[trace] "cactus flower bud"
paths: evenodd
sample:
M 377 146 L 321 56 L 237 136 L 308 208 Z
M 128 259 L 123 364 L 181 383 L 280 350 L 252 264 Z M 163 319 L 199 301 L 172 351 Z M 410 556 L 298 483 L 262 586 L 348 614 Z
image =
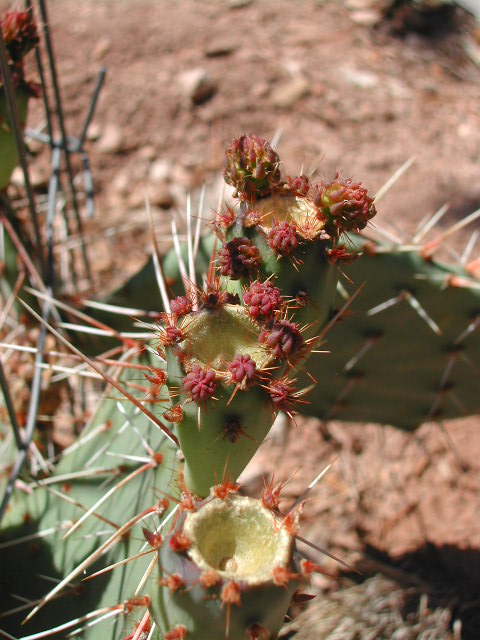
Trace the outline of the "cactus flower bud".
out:
M 283 256 L 288 255 L 295 251 L 299 244 L 297 229 L 295 225 L 284 221 L 273 225 L 268 235 L 268 242 L 273 251 Z
M 313 199 L 314 203 L 317 208 L 317 217 L 326 221 L 328 226 L 336 227 L 340 233 L 352 231 L 359 231 L 365 228 L 369 220 L 375 216 L 376 210 L 372 198 L 367 195 L 367 190 L 359 183 L 355 183 L 350 179 L 339 178 L 338 175 L 330 182 L 319 186 Z
M 260 265 L 260 254 L 258 249 L 248 238 L 242 237 L 237 237 L 225 244 L 219 252 L 219 259 L 221 274 L 235 280 L 244 277 L 250 277 L 253 271 L 257 271 Z
M 232 383 L 233 382 L 240 384 L 245 381 L 246 383 L 251 382 L 255 379 L 256 367 L 256 362 L 248 355 L 237 354 L 232 362 L 228 365 L 228 369 L 231 374 Z
M 266 319 L 270 318 L 283 307 L 283 302 L 279 289 L 269 280 L 263 283 L 257 280 L 252 283 L 247 291 L 244 292 L 243 297 L 244 302 L 248 309 L 250 314 L 254 319 L 260 316 Z
M 275 357 L 282 359 L 297 355 L 300 350 L 304 347 L 305 343 L 296 324 L 285 320 L 280 320 L 275 322 L 271 329 L 263 331 L 259 337 L 259 342 L 272 350 Z
M 224 178 L 226 182 L 234 187 L 236 191 L 235 195 L 241 199 L 249 201 L 269 195 L 274 188 L 278 187 L 281 179 L 279 168 L 279 157 L 267 141 L 254 135 L 244 135 L 239 138 L 235 139 L 225 153 Z
M 12 11 L 6 13 L 0 24 L 3 38 L 5 46 L 13 62 L 17 63 L 32 49 L 38 44 L 39 40 L 36 26 L 32 18 L 31 13 L 27 11 L 23 12 Z
M 189 373 L 184 377 L 183 382 L 184 389 L 190 394 L 192 399 L 196 402 L 204 402 L 213 396 L 218 386 L 215 377 L 215 372 L 212 370 L 202 369 L 200 365 L 195 365 L 190 373 Z

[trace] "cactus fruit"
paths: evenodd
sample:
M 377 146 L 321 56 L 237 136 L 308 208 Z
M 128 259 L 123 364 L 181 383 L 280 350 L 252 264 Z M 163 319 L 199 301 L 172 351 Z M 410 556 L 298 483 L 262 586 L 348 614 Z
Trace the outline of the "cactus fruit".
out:
M 187 509 L 163 544 L 159 554 L 160 579 L 155 582 L 151 600 L 152 614 L 158 625 L 172 631 L 180 625 L 185 629 L 186 637 L 201 640 L 226 637 L 235 640 L 259 638 L 276 638 L 294 592 L 306 581 L 295 562 L 294 551 L 294 527 L 285 525 L 280 517 L 265 507 L 260 500 L 237 495 L 238 488 L 233 483 L 225 482 L 213 488 L 210 497 L 200 502 L 187 504 Z
M 225 153 L 225 160 L 224 177 L 226 182 L 234 187 L 236 195 L 244 200 L 254 199 L 270 194 L 272 190 L 279 185 L 281 177 L 279 167 L 280 160 L 278 155 L 272 148 L 268 142 L 254 135 L 243 135 L 239 138 L 234 140 Z
M 38 96 L 38 88 L 35 83 L 27 82 L 24 75 L 23 59 L 28 52 L 37 45 L 38 41 L 36 26 L 30 12 L 12 12 L 5 13 L 0 22 L 1 31 L 6 51 L 8 64 L 15 93 L 20 124 L 24 128 L 26 121 L 29 97 Z M 17 151 L 8 113 L 4 84 L 4 80 L 0 70 L 0 192 L 7 187 L 12 172 L 18 161 Z

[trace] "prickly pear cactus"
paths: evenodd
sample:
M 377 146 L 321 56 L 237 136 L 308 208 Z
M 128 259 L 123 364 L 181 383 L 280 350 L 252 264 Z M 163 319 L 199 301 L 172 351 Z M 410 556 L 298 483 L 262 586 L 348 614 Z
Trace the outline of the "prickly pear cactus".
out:
M 19 118 L 21 126 L 25 127 L 28 105 L 28 101 L 31 96 L 38 95 L 38 90 L 35 84 L 26 81 L 23 66 L 23 59 L 31 49 L 37 45 L 38 41 L 36 26 L 30 12 L 18 12 L 13 11 L 5 13 L 0 22 L 2 36 L 7 54 L 7 60 L 15 93 Z M 6 188 L 10 180 L 11 175 L 18 161 L 17 151 L 9 117 L 5 92 L 4 80 L 0 71 L 0 191 Z
M 373 202 L 361 185 L 335 177 L 331 183 L 313 185 L 306 176 L 282 179 L 278 156 L 266 141 L 254 136 L 241 136 L 226 151 L 224 180 L 233 185 L 240 202 L 238 209 L 228 209 L 217 216 L 217 231 L 222 243 L 203 289 L 189 287 L 186 295 L 171 300 L 161 328 L 160 338 L 164 348 L 172 406 L 164 417 L 172 420 L 185 460 L 184 477 L 187 489 L 202 497 L 207 496 L 211 487 L 224 477 L 236 480 L 266 436 L 279 409 L 292 415 L 302 395 L 296 385 L 296 371 L 303 366 L 331 312 L 338 279 L 337 262 L 353 259 L 342 244 L 345 232 L 362 229 L 375 214 Z
M 323 348 L 325 352 L 311 355 L 307 369 L 317 383 L 316 391 L 310 394 L 301 412 L 320 418 L 385 424 L 408 430 L 414 429 L 426 421 L 456 418 L 480 413 L 480 398 L 474 371 L 479 367 L 480 339 L 480 283 L 471 270 L 461 265 L 453 266 L 441 263 L 430 256 L 428 244 L 386 245 L 356 234 L 350 234 L 349 251 L 360 258 L 343 264 L 333 308 L 337 313 L 348 303 L 347 308 L 325 335 Z M 180 276 L 174 265 L 174 254 L 170 253 L 165 262 L 165 269 L 171 279 L 178 282 Z M 212 239 L 206 236 L 200 244 L 204 253 L 211 251 Z M 300 384 L 309 385 L 310 377 L 299 373 Z M 314 263 L 309 271 L 315 273 L 317 267 Z M 316 279 L 304 276 L 307 283 Z
M 362 186 L 336 177 L 329 183 L 312 185 L 306 176 L 282 178 L 278 157 L 267 142 L 254 136 L 241 136 L 226 152 L 225 178 L 235 185 L 239 206 L 218 213 L 216 225 L 219 242 L 203 286 L 197 288 L 193 271 L 184 295 L 166 297 L 154 341 L 142 346 L 143 354 L 123 365 L 119 384 L 107 378 L 121 397 L 106 399 L 78 442 L 65 451 L 52 474 L 29 483 L 25 469 L 24 493 L 17 491 L 6 518 L 2 541 L 9 586 L 2 599 L 9 633 L 14 634 L 25 608 L 17 611 L 11 594 L 22 592 L 34 604 L 26 622 L 30 640 L 61 632 L 79 633 L 82 638 L 147 638 L 273 639 L 277 636 L 293 594 L 308 583 L 308 576 L 319 567 L 296 556 L 294 540 L 301 503 L 284 514 L 279 510 L 280 488 L 268 484 L 259 500 L 238 496 L 237 478 L 264 439 L 280 409 L 293 417 L 305 394 L 296 381 L 332 312 L 338 277 L 337 263 L 353 259 L 343 246 L 345 231 L 361 230 L 376 211 Z M 25 584 L 24 579 L 37 562 L 38 573 L 60 581 L 42 599 L 37 583 Z M 100 572 L 101 578 L 79 583 L 85 572 Z M 114 619 L 107 633 L 101 623 L 105 617 Z

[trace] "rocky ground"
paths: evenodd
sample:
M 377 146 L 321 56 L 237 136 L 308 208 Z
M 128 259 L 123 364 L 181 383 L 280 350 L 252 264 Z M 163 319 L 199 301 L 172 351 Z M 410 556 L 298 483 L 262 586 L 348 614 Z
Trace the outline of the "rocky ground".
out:
M 144 206 L 145 193 L 152 206 L 158 238 L 166 249 L 172 214 L 181 221 L 187 194 L 206 184 L 207 209 L 217 207 L 223 147 L 242 131 L 279 139 L 277 148 L 288 170 L 316 169 L 319 176 L 338 171 L 362 181 L 374 194 L 405 161 L 415 156 L 414 164 L 380 203 L 377 227 L 407 238 L 425 216 L 449 201 L 450 207 L 439 228 L 446 227 L 478 208 L 480 201 L 480 29 L 471 15 L 459 9 L 435 21 L 422 22 L 403 8 L 389 14 L 385 0 L 312 1 L 200 1 L 134 0 L 126 2 L 84 0 L 81 4 L 60 0 L 50 4 L 50 19 L 69 133 L 78 135 L 85 117 L 97 74 L 104 65 L 109 72 L 86 143 L 96 188 L 96 215 L 84 225 L 98 292 L 110 289 L 142 264 L 150 250 L 151 238 Z M 463 625 L 463 638 L 477 638 L 480 627 L 480 537 L 479 518 L 480 442 L 478 417 L 446 425 L 466 468 L 462 468 L 446 438 L 434 424 L 425 425 L 412 435 L 375 425 L 329 424 L 329 440 L 317 422 L 303 420 L 264 446 L 245 477 L 253 491 L 261 470 L 274 469 L 278 480 L 292 478 L 285 493 L 293 498 L 329 461 L 337 460 L 306 506 L 302 534 L 370 574 L 382 570 L 405 586 L 418 586 L 434 603 L 451 608 L 457 631 Z M 48 154 L 33 142 L 32 176 L 38 193 L 45 192 L 49 169 Z M 42 127 L 41 104 L 33 107 L 29 126 Z M 472 230 L 452 243 L 462 251 Z M 322 579 L 316 587 L 328 591 L 332 584 Z M 338 571 L 338 565 L 328 562 L 330 571 Z

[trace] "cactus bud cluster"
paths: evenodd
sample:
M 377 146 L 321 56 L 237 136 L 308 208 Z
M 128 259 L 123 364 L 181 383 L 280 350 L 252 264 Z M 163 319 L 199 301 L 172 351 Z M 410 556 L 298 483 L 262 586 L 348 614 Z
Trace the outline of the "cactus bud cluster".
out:
M 279 185 L 281 177 L 279 166 L 280 159 L 278 155 L 266 140 L 253 135 L 244 135 L 234 140 L 225 153 L 224 178 L 226 183 L 233 186 L 238 197 L 244 200 L 256 199 L 268 195 Z
M 317 187 L 313 201 L 318 210 L 318 215 L 326 221 L 326 225 L 332 229 L 338 229 L 342 232 L 358 232 L 365 228 L 367 224 L 377 213 L 372 198 L 367 195 L 367 190 L 359 183 L 355 183 L 351 180 L 340 178 L 337 174 L 333 180 Z

